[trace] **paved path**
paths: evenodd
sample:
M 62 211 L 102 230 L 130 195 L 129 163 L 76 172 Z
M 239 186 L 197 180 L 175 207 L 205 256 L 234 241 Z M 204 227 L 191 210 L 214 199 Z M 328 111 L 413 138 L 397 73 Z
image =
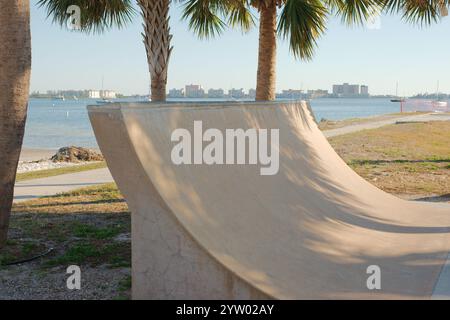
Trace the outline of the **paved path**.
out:
M 84 187 L 112 182 L 114 181 L 108 169 L 103 167 L 102 169 L 98 169 L 69 174 L 65 174 L 51 177 L 29 180 L 16 183 L 14 193 L 14 201 L 15 203 L 32 199 L 44 196 L 53 195 L 59 193 L 65 192 Z
M 345 127 L 322 131 L 327 138 L 336 136 L 355 132 L 368 129 L 375 129 L 383 126 L 397 123 L 408 122 L 417 122 L 440 121 L 450 121 L 450 114 L 429 113 L 431 114 L 425 114 L 405 116 L 401 116 L 384 120 L 363 123 L 359 124 L 351 125 Z

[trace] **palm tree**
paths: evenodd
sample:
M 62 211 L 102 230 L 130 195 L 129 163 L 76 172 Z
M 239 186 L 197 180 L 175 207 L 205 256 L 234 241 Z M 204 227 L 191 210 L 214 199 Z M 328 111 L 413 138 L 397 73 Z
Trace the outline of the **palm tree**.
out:
M 342 17 L 343 21 L 348 24 L 360 24 L 380 11 L 384 3 L 383 0 L 187 0 L 184 10 L 184 18 L 189 20 L 189 26 L 201 37 L 209 37 L 221 33 L 226 23 L 232 26 L 241 25 L 247 30 L 253 23 L 252 10 L 256 9 L 259 14 L 259 50 L 257 78 L 256 101 L 275 100 L 277 34 L 288 41 L 292 52 L 296 58 L 308 60 L 312 58 L 319 38 L 325 32 L 328 15 L 335 14 Z
M 2 155 L 2 160 L 0 164 L 0 249 L 4 246 L 6 242 L 18 163 L 23 140 L 27 111 L 31 66 L 30 6 L 28 0 L 12 0 L 10 4 L 2 6 L 0 13 L 0 132 L 0 148 Z M 126 1 L 120 1 L 123 6 L 117 6 L 118 0 L 85 0 L 71 1 L 54 1 L 54 10 L 58 9 L 58 5 L 64 6 L 64 13 L 69 6 L 75 3 L 83 8 L 92 8 L 92 4 L 103 2 L 108 4 L 93 10 L 85 11 L 83 17 L 84 28 L 94 28 L 98 30 L 115 25 L 121 26 L 129 11 Z M 66 13 L 64 20 L 61 15 L 61 21 L 66 22 L 68 17 Z
M 151 77 L 151 97 L 152 101 L 166 101 L 166 96 L 167 77 L 169 61 L 172 50 L 171 42 L 172 36 L 170 32 L 168 11 L 169 13 L 170 0 L 138 0 L 138 2 L 144 22 L 144 31 L 143 35 L 145 48 L 146 48 L 149 70 Z
M 13 199 L 13 195 L 17 169 L 24 133 L 27 110 L 31 67 L 30 13 L 29 0 L 13 0 L 2 6 L 0 13 L 0 148 L 2 156 L 0 167 L 0 250 L 6 243 L 10 215 Z
M 146 50 L 151 82 L 151 97 L 152 101 L 166 101 L 166 96 L 167 74 L 169 61 L 172 50 L 171 42 L 172 36 L 170 33 L 169 20 L 169 6 L 172 0 L 135 0 L 140 9 L 143 20 L 143 40 Z M 54 21 L 62 26 L 66 24 L 68 18 L 67 9 L 70 5 L 76 5 L 80 7 L 81 11 L 81 30 L 87 32 L 102 32 L 113 25 L 120 27 L 131 21 L 134 11 L 131 0 L 39 0 L 39 5 L 45 7 L 49 16 L 52 16 Z M 105 15 L 105 12 L 111 12 L 111 15 Z

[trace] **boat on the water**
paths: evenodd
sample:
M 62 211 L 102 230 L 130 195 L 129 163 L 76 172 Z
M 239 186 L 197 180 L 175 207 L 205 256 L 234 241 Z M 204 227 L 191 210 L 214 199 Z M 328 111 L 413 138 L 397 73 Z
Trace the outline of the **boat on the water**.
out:
M 433 101 L 432 103 L 434 107 L 446 107 L 448 106 L 448 102 L 444 101 Z
M 111 103 L 114 101 L 107 99 L 103 99 L 101 100 L 97 100 L 96 103 L 99 104 L 106 104 Z
M 396 84 L 396 91 L 395 98 L 391 99 L 390 101 L 392 102 L 401 103 L 405 102 L 406 99 L 399 97 L 398 92 L 398 81 Z
M 405 102 L 405 99 L 399 98 L 397 99 L 392 99 L 389 101 L 394 102 L 400 103 Z

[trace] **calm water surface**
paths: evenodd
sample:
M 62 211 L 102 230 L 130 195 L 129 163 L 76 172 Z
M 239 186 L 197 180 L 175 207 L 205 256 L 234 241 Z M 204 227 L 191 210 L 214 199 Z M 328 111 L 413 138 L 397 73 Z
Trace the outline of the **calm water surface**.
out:
M 98 147 L 88 118 L 86 107 L 88 105 L 96 104 L 96 101 L 88 99 L 82 100 L 68 100 L 64 101 L 47 99 L 31 99 L 29 105 L 29 110 L 24 143 L 24 147 L 30 148 L 51 149 L 56 149 L 63 146 L 72 145 L 90 147 Z M 357 117 L 364 117 L 389 113 L 398 112 L 399 108 L 398 104 L 390 102 L 389 99 L 330 99 L 316 99 L 311 101 L 311 105 L 317 120 L 324 118 L 331 120 L 338 120 Z M 174 99 L 171 101 L 184 101 L 181 99 Z M 129 99 L 126 101 L 137 101 L 137 99 Z

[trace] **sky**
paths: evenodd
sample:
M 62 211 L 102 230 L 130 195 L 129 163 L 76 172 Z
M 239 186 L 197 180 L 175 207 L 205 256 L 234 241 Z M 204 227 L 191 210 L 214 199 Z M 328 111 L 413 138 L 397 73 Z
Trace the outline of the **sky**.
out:
M 282 38 L 278 42 L 277 69 L 277 92 L 286 89 L 332 89 L 332 85 L 345 82 L 368 85 L 370 94 L 395 94 L 396 83 L 399 82 L 399 95 L 405 96 L 426 92 L 435 93 L 439 81 L 439 91 L 450 93 L 450 43 L 449 39 L 450 17 L 444 18 L 440 23 L 427 27 L 414 26 L 402 21 L 400 16 L 384 16 L 372 27 L 347 27 L 337 18 L 330 18 L 326 33 L 320 40 L 313 60 L 307 62 L 295 59 L 289 50 L 288 44 Z M 149 75 L 146 56 L 141 34 L 142 30 L 140 14 L 135 16 L 132 23 L 122 30 L 112 29 L 99 36 L 70 31 L 52 23 L 46 16 L 45 10 L 36 6 L 37 0 L 31 0 L 31 22 L 33 61 L 32 68 L 31 91 L 38 91 L 74 89 L 101 89 L 103 77 L 104 88 L 127 94 L 149 94 Z M 214 88 L 256 88 L 258 33 L 257 27 L 248 33 L 227 29 L 220 37 L 209 40 L 200 40 L 188 29 L 187 22 L 181 20 L 182 7 L 178 4 L 173 4 L 170 13 L 174 48 L 169 67 L 168 88 L 181 88 L 188 84 L 201 84 L 205 89 Z

